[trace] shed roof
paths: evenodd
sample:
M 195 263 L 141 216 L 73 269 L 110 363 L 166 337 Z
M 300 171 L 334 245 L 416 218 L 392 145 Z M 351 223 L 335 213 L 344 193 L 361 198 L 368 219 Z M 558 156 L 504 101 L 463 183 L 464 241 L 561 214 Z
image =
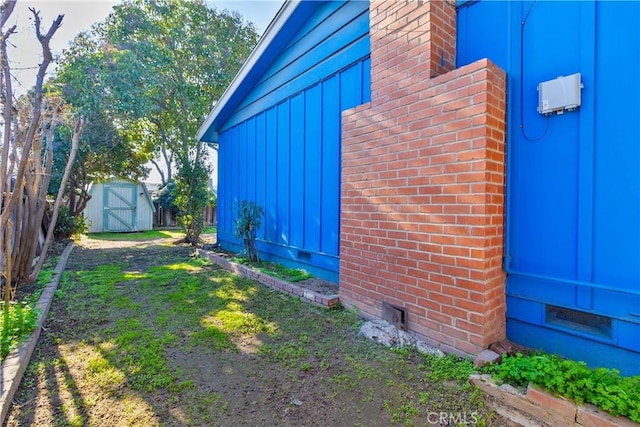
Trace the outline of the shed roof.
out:
M 217 132 L 233 112 L 238 105 L 251 90 L 253 86 L 286 46 L 292 35 L 304 24 L 305 20 L 318 6 L 318 2 L 312 1 L 287 0 L 276 15 L 261 38 L 221 97 L 215 104 L 196 134 L 197 140 L 205 142 L 217 142 Z

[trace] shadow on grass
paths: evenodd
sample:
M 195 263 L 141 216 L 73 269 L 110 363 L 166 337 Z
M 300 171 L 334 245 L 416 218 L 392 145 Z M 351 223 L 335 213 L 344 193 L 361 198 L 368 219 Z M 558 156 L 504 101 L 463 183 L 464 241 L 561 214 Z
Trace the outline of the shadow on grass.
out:
M 34 387 L 44 396 L 37 396 L 22 402 L 15 400 L 13 410 L 17 415 L 10 418 L 20 418 L 20 425 L 38 425 L 36 410 L 40 408 L 49 408 L 52 417 L 58 425 L 67 425 L 71 426 L 84 425 L 88 417 L 88 413 L 85 398 L 82 394 L 65 360 L 56 345 L 47 349 L 46 358 L 30 364 L 23 383 Z M 11 425 L 11 420 L 7 425 Z
M 85 425 L 109 420 L 138 425 L 386 425 L 392 423 L 424 425 L 428 413 L 435 410 L 482 411 L 465 386 L 427 381 L 422 365 L 423 357 L 411 352 L 394 352 L 357 337 L 358 321 L 354 312 L 342 310 L 327 311 L 308 305 L 253 281 L 234 276 L 203 259 L 191 257 L 192 248 L 141 244 L 138 248 L 98 249 L 78 248 L 70 261 L 52 310 L 52 320 L 45 349 L 54 344 L 64 346 L 63 363 L 77 381 L 77 391 L 71 395 L 60 393 L 54 406 L 79 408 L 65 417 L 69 420 L 77 411 Z M 25 424 L 17 413 L 17 425 Z

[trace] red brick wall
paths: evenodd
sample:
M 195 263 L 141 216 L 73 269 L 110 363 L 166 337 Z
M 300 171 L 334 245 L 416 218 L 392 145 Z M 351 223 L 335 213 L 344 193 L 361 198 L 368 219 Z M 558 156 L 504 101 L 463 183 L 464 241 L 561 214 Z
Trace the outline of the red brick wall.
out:
M 341 216 L 340 297 L 343 304 L 357 307 L 367 316 L 380 317 L 383 301 L 407 309 L 408 328 L 445 350 L 472 354 L 505 337 L 505 279 L 502 267 L 504 223 L 505 73 L 486 59 L 455 70 L 455 9 L 451 2 L 393 1 L 372 1 L 370 10 L 371 30 L 372 102 L 343 113 Z

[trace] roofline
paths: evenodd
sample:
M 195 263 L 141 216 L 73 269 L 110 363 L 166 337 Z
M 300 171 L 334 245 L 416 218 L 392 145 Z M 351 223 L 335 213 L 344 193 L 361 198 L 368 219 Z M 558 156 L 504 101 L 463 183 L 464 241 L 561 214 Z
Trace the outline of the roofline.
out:
M 265 32 L 247 58 L 230 84 L 225 90 L 221 97 L 215 104 L 203 123 L 198 130 L 196 136 L 197 141 L 201 141 L 207 131 L 232 97 L 236 90 L 241 86 L 248 74 L 260 59 L 273 40 L 298 6 L 302 0 L 285 0 L 285 2 L 267 28 Z M 216 141 L 204 141 L 207 142 L 218 142 Z

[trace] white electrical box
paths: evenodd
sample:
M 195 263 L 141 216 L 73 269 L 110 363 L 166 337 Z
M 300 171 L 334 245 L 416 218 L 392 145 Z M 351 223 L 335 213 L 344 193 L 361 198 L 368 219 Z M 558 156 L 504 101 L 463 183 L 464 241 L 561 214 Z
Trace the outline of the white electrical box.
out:
M 561 115 L 565 110 L 572 110 L 581 105 L 581 90 L 583 86 L 581 82 L 581 74 L 577 73 L 567 76 L 561 76 L 555 79 L 539 83 L 538 88 L 539 96 L 538 113 L 547 115 L 556 112 Z

